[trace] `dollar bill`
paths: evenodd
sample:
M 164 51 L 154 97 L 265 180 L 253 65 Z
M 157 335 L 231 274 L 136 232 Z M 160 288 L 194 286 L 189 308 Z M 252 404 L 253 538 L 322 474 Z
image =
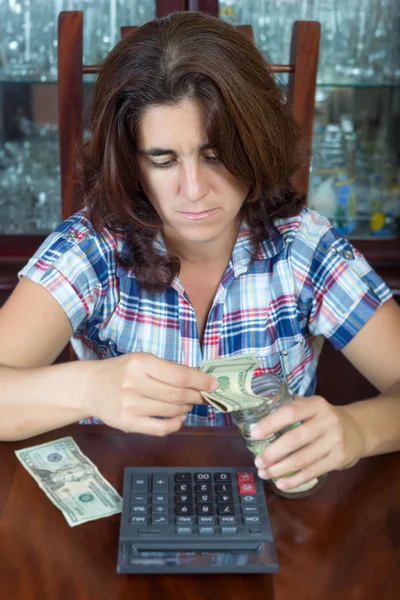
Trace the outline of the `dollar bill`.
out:
M 122 499 L 115 489 L 106 481 L 97 468 L 81 451 L 72 437 L 66 437 L 54 441 L 16 451 L 15 453 L 18 459 L 53 503 L 63 514 L 68 523 L 72 527 L 93 520 L 109 516 L 121 512 L 122 508 Z
M 202 397 L 209 403 L 218 409 L 224 412 L 231 412 L 239 410 L 244 410 L 255 407 L 264 402 L 264 399 L 253 392 L 251 386 L 251 382 L 254 371 L 262 361 L 252 354 L 248 354 L 235 357 L 231 357 L 208 361 L 208 360 L 203 361 L 201 365 L 200 370 L 216 377 L 220 384 L 218 389 L 213 392 L 201 392 Z

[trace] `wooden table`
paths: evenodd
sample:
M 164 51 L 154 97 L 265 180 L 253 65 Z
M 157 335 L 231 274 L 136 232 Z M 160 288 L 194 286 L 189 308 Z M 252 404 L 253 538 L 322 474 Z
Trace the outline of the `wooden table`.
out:
M 267 600 L 398 600 L 400 596 L 400 456 L 395 454 L 365 459 L 351 469 L 330 474 L 324 486 L 311 497 L 295 500 L 282 499 L 267 490 L 267 499 L 280 567 L 279 574 L 233 575 L 118 575 L 116 569 L 120 514 L 71 528 L 15 457 L 14 450 L 72 435 L 81 449 L 98 467 L 107 480 L 121 493 L 124 467 L 136 465 L 185 466 L 249 466 L 253 463 L 235 428 L 187 427 L 177 434 L 164 438 L 127 434 L 102 426 L 73 425 L 24 441 L 0 444 L 0 597 L 6 600 L 148 600 L 193 600 L 197 598 Z

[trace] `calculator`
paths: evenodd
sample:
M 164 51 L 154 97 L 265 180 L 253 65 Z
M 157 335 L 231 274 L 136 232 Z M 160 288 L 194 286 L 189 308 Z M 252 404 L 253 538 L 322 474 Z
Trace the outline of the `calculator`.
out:
M 245 573 L 278 572 L 278 564 L 262 480 L 258 476 L 256 467 L 209 467 L 127 467 L 124 472 L 123 497 L 117 572 L 124 573 Z

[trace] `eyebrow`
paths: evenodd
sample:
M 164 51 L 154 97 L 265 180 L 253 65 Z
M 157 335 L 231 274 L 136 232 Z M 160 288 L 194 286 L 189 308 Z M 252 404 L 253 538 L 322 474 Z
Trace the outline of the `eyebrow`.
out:
M 170 154 L 178 156 L 178 153 L 173 149 L 169 149 L 157 147 L 146 149 L 138 149 L 137 152 L 138 155 L 147 156 L 151 156 L 156 157 Z M 201 145 L 197 148 L 200 152 L 204 150 L 211 149 L 215 149 L 215 144 L 206 143 Z

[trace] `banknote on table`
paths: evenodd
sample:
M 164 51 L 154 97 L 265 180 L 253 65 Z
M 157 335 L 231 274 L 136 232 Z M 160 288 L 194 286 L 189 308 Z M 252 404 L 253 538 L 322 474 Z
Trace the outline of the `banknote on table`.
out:
M 55 506 L 60 510 L 71 527 L 93 520 L 109 516 L 121 512 L 122 508 L 122 499 L 115 489 L 106 481 L 97 468 L 81 451 L 72 437 L 66 437 L 50 442 L 16 451 L 15 454 L 24 467 L 28 471 Z
M 220 384 L 218 389 L 213 392 L 201 392 L 201 394 L 206 401 L 223 412 L 231 412 L 239 410 L 244 410 L 255 407 L 264 402 L 263 398 L 253 392 L 251 386 L 251 381 L 255 370 L 262 361 L 252 354 L 238 356 L 225 358 L 214 360 L 206 360 L 202 362 L 200 370 L 216 377 Z

